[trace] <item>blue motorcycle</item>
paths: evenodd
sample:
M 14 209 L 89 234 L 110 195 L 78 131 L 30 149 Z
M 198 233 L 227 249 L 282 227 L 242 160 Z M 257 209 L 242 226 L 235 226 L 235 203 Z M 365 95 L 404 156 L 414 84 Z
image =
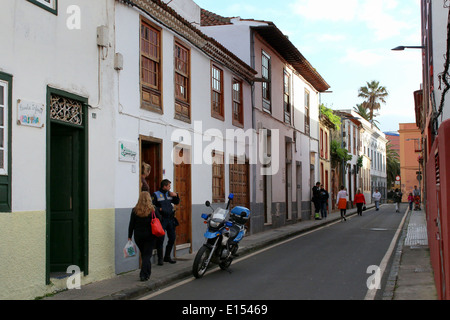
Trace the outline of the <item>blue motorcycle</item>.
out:
M 193 274 L 196 278 L 200 278 L 205 274 L 211 262 L 217 264 L 223 270 L 227 270 L 231 264 L 238 251 L 239 243 L 245 235 L 246 231 L 245 225 L 250 217 L 250 210 L 244 207 L 236 206 L 231 211 L 229 210 L 231 201 L 233 198 L 233 194 L 230 194 L 226 209 L 220 208 L 212 208 L 210 202 L 206 200 L 205 205 L 214 211 L 210 214 L 201 214 L 207 225 L 207 230 L 204 235 L 205 237 L 205 243 L 198 251 L 193 264 Z

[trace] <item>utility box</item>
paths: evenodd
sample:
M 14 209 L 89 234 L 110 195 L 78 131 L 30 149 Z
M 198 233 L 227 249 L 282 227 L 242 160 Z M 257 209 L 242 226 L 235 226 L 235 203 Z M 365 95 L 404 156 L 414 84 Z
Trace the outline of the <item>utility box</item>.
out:
M 109 31 L 108 27 L 104 26 L 100 26 L 98 27 L 97 28 L 97 45 L 101 47 L 108 47 L 109 43 Z
M 114 69 L 120 71 L 118 70 L 123 70 L 123 55 L 120 53 L 116 53 L 115 56 L 114 65 Z

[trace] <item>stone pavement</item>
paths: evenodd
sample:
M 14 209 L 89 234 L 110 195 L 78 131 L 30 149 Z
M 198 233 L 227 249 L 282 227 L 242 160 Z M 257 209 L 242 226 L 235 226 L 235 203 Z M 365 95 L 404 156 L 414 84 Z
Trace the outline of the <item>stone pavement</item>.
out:
M 431 265 L 428 243 L 426 219 L 424 211 L 410 211 L 400 240 L 398 244 L 386 289 L 383 296 L 383 300 L 438 300 L 433 271 Z
M 152 265 L 152 274 L 150 280 L 146 282 L 139 282 L 139 270 L 132 271 L 109 279 L 81 286 L 81 289 L 66 290 L 45 298 L 43 300 L 129 300 L 144 295 L 180 280 L 192 277 L 192 265 L 195 253 L 176 258 L 177 264 L 170 264 L 166 263 L 162 266 Z M 423 218 L 419 212 L 413 213 L 409 221 L 411 226 L 407 244 L 400 251 L 397 247 L 396 260 L 393 264 L 394 271 L 391 270 L 388 281 L 387 292 L 383 294 L 383 299 L 437 299 L 432 293 L 432 276 L 427 248 L 423 243 Z M 340 220 L 340 212 L 331 212 L 325 220 L 309 220 L 247 236 L 241 241 L 239 251 L 241 257 L 248 254 L 295 236 Z M 347 216 L 356 215 L 356 209 L 348 209 Z M 368 211 L 374 205 L 368 205 Z

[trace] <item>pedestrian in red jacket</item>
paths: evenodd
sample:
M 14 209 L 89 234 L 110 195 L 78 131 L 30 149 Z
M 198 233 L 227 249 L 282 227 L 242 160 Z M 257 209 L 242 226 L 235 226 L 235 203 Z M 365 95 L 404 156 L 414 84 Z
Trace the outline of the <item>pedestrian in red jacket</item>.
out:
M 358 215 L 362 216 L 363 209 L 363 205 L 367 204 L 366 203 L 365 199 L 364 194 L 362 194 L 360 190 L 359 188 L 355 196 L 354 205 L 355 203 L 357 207 L 357 211 Z

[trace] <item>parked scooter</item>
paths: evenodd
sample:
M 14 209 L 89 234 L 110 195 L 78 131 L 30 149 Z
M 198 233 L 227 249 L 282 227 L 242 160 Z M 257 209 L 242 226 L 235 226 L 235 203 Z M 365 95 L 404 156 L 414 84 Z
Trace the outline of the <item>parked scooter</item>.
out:
M 210 214 L 201 214 L 207 225 L 207 230 L 204 235 L 206 239 L 204 244 L 199 250 L 194 260 L 193 267 L 193 274 L 196 278 L 200 278 L 205 274 L 211 262 L 217 264 L 223 270 L 228 269 L 237 253 L 239 247 L 239 243 L 245 235 L 246 231 L 245 224 L 248 220 L 250 216 L 250 212 L 247 208 L 238 206 L 229 211 L 231 201 L 233 198 L 233 194 L 230 194 L 226 209 L 220 208 L 212 208 L 210 202 L 206 200 L 205 205 L 214 211 Z

